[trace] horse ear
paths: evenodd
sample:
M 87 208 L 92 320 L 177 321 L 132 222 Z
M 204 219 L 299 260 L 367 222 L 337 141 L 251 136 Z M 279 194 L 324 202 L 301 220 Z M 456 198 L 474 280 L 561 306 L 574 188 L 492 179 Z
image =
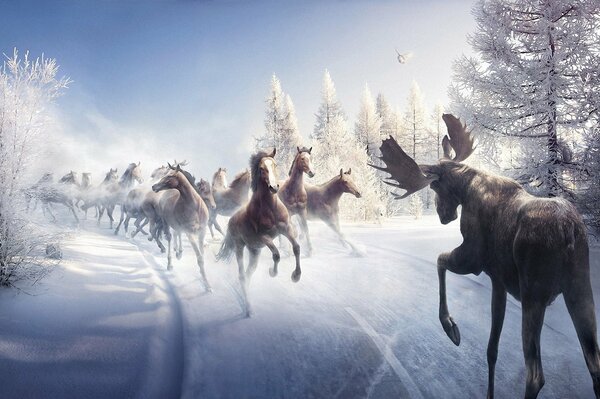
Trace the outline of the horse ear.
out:
M 276 148 L 274 147 L 272 152 L 269 156 L 269 157 L 274 158 L 276 154 Z
M 141 162 L 142 161 L 138 161 L 137 166 L 140 166 Z
M 311 146 L 308 151 L 309 154 L 311 154 L 312 148 Z
M 227 169 L 225 168 L 223 168 L 223 172 L 226 173 L 227 173 Z
M 343 169 L 344 168 L 340 169 L 340 178 L 343 177 Z
M 169 169 L 174 170 L 176 169 L 168 162 L 167 163 L 167 164 L 169 168 Z
M 347 172 L 348 175 L 352 174 L 351 173 L 351 168 L 349 168 Z
M 297 150 L 299 154 L 301 151 L 299 146 L 297 146 Z

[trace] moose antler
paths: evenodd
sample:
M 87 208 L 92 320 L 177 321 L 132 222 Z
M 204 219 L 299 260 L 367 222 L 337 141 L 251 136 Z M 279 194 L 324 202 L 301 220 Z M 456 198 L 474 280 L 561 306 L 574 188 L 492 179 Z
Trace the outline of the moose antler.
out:
M 438 177 L 434 175 L 425 175 L 415 161 L 405 153 L 393 137 L 384 140 L 380 148 L 382 154 L 381 158 L 387 166 L 383 167 L 370 164 L 368 165 L 374 168 L 389 173 L 391 176 L 384 183 L 407 191 L 402 195 L 392 193 L 396 199 L 403 199 L 427 186 Z M 397 182 L 395 184 L 392 179 Z
M 447 127 L 448 135 L 445 135 L 442 141 L 442 145 L 445 158 L 451 159 L 457 162 L 461 162 L 467 159 L 475 150 L 474 139 L 471 134 L 471 132 L 467 132 L 466 128 L 466 124 L 461 123 L 460 119 L 451 114 L 443 114 L 442 117 Z M 451 150 L 454 150 L 454 158 L 451 157 Z

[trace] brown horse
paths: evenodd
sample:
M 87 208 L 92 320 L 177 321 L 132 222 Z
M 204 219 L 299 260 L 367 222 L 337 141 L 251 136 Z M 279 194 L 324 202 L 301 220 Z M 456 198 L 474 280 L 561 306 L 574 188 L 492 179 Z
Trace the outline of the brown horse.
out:
M 248 202 L 248 193 L 250 189 L 250 183 L 251 179 L 250 172 L 246 170 L 238 174 L 234 179 L 229 186 L 227 185 L 225 168 L 221 168 L 213 175 L 212 190 L 216 207 L 210 211 L 209 226 L 212 238 L 214 238 L 213 226 L 223 235 L 225 235 L 217 220 L 217 215 L 230 216 L 241 207 Z
M 298 215 L 302 229 L 307 241 L 307 255 L 311 256 L 312 246 L 310 240 L 307 221 L 308 216 L 307 213 L 308 197 L 307 192 L 304 186 L 304 182 L 303 175 L 306 173 L 311 179 L 314 175 L 311 166 L 310 156 L 312 148 L 304 148 L 297 147 L 297 153 L 291 166 L 289 173 L 289 178 L 282 184 L 278 194 L 279 198 L 283 202 L 291 216 Z
M 340 173 L 329 181 L 317 186 L 313 186 L 305 185 L 308 199 L 307 210 L 308 220 L 319 219 L 326 223 L 337 235 L 342 243 L 349 246 L 354 252 L 358 253 L 357 249 L 344 235 L 341 231 L 339 221 L 339 201 L 343 193 L 348 193 L 353 195 L 357 198 L 361 198 L 361 193 L 351 178 L 351 169 L 345 172 L 340 168 Z
M 208 220 L 208 210 L 204 202 L 188 179 L 182 172 L 181 168 L 178 164 L 172 171 L 151 187 L 154 192 L 166 192 L 159 198 L 158 211 L 160 217 L 164 222 L 163 230 L 167 239 L 168 245 L 167 257 L 168 261 L 167 268 L 172 270 L 171 251 L 171 240 L 172 236 L 171 228 L 177 236 L 185 233 L 196 255 L 198 265 L 207 290 L 211 291 L 204 269 L 204 248 L 203 244 Z
M 290 222 L 289 214 L 284 204 L 279 200 L 277 193 L 279 186 L 277 181 L 276 166 L 274 159 L 275 149 L 270 153 L 259 151 L 250 158 L 252 195 L 248 204 L 234 214 L 229 220 L 227 233 L 217 257 L 218 260 L 229 260 L 235 252 L 238 265 L 239 277 L 247 317 L 250 316 L 251 310 L 247 295 L 247 291 L 251 277 L 257 267 L 258 259 L 261 249 L 266 245 L 271 251 L 274 264 L 269 273 L 274 277 L 277 273 L 280 256 L 279 252 L 273 241 L 280 234 L 285 236 L 292 245 L 296 263 L 295 269 L 291 276 L 293 282 L 298 282 L 301 276 L 300 257 L 300 247 L 295 237 L 295 232 Z M 250 255 L 248 267 L 245 271 L 243 256 L 244 247 L 247 247 Z

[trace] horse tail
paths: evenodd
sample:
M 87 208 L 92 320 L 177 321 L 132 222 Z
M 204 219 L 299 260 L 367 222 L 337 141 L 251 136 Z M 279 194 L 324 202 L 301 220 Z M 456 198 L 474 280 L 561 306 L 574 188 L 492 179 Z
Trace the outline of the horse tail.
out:
M 222 244 L 220 249 L 216 257 L 218 261 L 225 260 L 223 261 L 229 262 L 233 255 L 235 247 L 235 243 L 234 239 L 232 235 L 228 228 L 228 230 Z

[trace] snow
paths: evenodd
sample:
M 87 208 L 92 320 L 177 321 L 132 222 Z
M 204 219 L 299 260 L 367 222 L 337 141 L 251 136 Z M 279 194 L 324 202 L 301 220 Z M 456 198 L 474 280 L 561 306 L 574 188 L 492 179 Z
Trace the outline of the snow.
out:
M 416 221 L 409 217 L 394 218 L 379 225 L 344 224 L 345 235 L 365 249 L 366 257 L 352 256 L 322 222 L 309 224 L 315 250 L 311 258 L 302 258 L 303 276 L 298 284 L 290 281 L 294 258 L 283 258 L 277 278 L 269 277 L 270 256 L 265 249 L 248 291 L 255 312 L 249 320 L 243 317 L 238 295 L 237 264 L 216 263 L 214 255 L 220 244 L 211 240 L 206 249 L 206 271 L 214 292 L 205 293 L 191 248 L 184 242 L 184 255 L 171 272 L 166 272 L 166 257 L 140 234 L 133 241 L 86 220 L 63 246 L 65 261 L 48 277 L 27 290 L 35 296 L 4 289 L 0 311 L 0 379 L 4 397 L 62 397 L 227 398 L 398 397 L 449 398 L 484 397 L 487 386 L 486 348 L 490 324 L 490 285 L 487 277 L 448 275 L 449 310 L 461 328 L 462 343 L 456 348 L 444 333 L 437 318 L 438 306 L 436 259 L 440 252 L 450 250 L 461 242 L 457 222 L 442 226 L 433 214 Z M 542 336 L 542 355 L 546 381 L 539 398 L 593 398 L 592 384 L 563 300 L 559 297 L 548 309 Z M 519 303 L 511 298 L 507 307 L 496 373 L 497 397 L 518 397 L 523 395 L 525 370 L 521 352 Z M 600 292 L 599 249 L 592 250 L 592 277 L 596 295 Z

